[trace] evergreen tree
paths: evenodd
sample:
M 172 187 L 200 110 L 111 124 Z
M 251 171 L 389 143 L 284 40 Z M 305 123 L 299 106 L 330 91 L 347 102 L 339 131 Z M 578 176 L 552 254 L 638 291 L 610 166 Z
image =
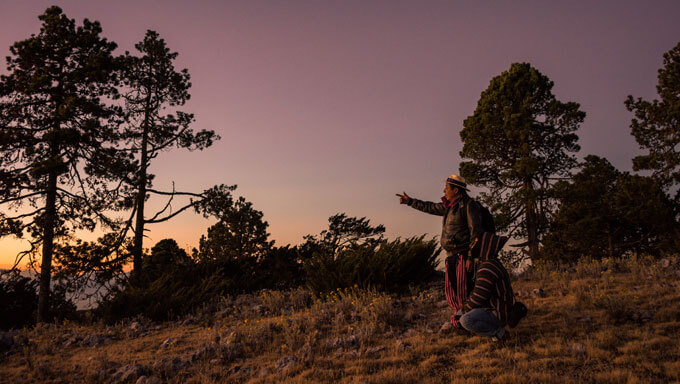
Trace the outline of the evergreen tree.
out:
M 99 23 L 85 19 L 82 26 L 76 26 L 75 20 L 67 18 L 59 7 L 54 6 L 47 9 L 39 18 L 42 22 L 40 32 L 23 41 L 16 42 L 10 49 L 12 55 L 6 58 L 9 74 L 0 76 L 0 162 L 0 205 L 16 214 L 0 214 L 0 235 L 31 236 L 31 248 L 17 257 L 17 265 L 26 254 L 33 264 L 40 247 L 42 254 L 38 311 L 38 320 L 47 322 L 54 246 L 58 239 L 66 237 L 75 229 L 94 229 L 98 221 L 113 227 L 113 222 L 100 213 L 108 206 L 107 193 L 101 193 L 107 181 L 101 177 L 104 169 L 114 169 L 122 163 L 114 147 L 116 136 L 116 109 L 107 105 L 105 101 L 116 98 L 118 61 L 111 55 L 117 45 L 100 36 L 102 30 Z
M 343 250 L 361 245 L 369 245 L 374 246 L 382 239 L 385 229 L 384 225 L 371 226 L 369 219 L 365 217 L 359 218 L 353 217 L 349 217 L 344 213 L 338 213 L 328 218 L 329 225 L 328 229 L 322 230 L 319 236 L 307 235 L 303 238 L 306 240 L 302 247 L 303 252 L 309 254 L 315 252 L 323 253 L 333 257 L 337 256 Z
M 672 234 L 677 225 L 673 214 L 671 202 L 657 182 L 651 178 L 620 172 L 605 159 L 592 155 L 586 157 L 581 169 L 570 181 L 559 181 L 554 188 L 554 193 L 561 203 L 552 221 L 550 233 L 545 237 L 541 256 L 546 258 L 573 261 L 584 256 L 600 259 L 606 257 L 619 257 L 627 252 L 658 254 L 673 249 L 675 240 Z
M 576 131 L 585 118 L 585 113 L 579 110 L 579 104 L 572 102 L 562 102 L 556 99 L 552 92 L 553 82 L 527 63 L 515 63 L 506 71 L 492 79 L 488 88 L 482 93 L 473 115 L 465 119 L 463 129 L 460 134 L 464 144 L 460 156 L 472 160 L 461 162 L 460 171 L 470 184 L 488 187 L 490 192 L 480 195 L 494 213 L 498 229 L 513 237 L 527 239 L 521 246 L 528 246 L 528 256 L 533 258 L 537 255 L 540 240 L 547 228 L 549 215 L 553 207 L 549 192 L 554 180 L 567 177 L 577 161 L 572 153 L 579 150 Z
M 126 91 L 124 95 L 126 113 L 128 122 L 124 137 L 130 145 L 127 150 L 135 156 L 135 172 L 123 177 L 130 191 L 123 207 L 134 211 L 134 240 L 132 249 L 133 267 L 136 271 L 140 269 L 142 260 L 144 231 L 146 225 L 168 220 L 194 204 L 188 204 L 171 214 L 164 215 L 165 209 L 150 217 L 146 216 L 145 205 L 150 193 L 161 195 L 170 196 L 167 209 L 174 196 L 181 195 L 202 199 L 201 194 L 177 192 L 165 192 L 154 190 L 152 184 L 154 176 L 148 171 L 152 161 L 162 152 L 169 150 L 173 147 L 202 150 L 220 138 L 211 130 L 194 131 L 189 127 L 194 120 L 193 115 L 175 109 L 184 105 L 189 98 L 190 76 L 187 69 L 176 70 L 173 63 L 178 54 L 170 51 L 165 42 L 156 32 L 148 30 L 142 41 L 134 46 L 141 55 L 138 57 L 127 55 L 124 81 Z
M 268 240 L 269 235 L 267 231 L 268 223 L 264 221 L 262 212 L 254 209 L 251 203 L 241 197 L 232 204 L 228 202 L 229 206 L 221 209 L 222 213 L 218 217 L 219 221 L 208 229 L 207 236 L 202 236 L 199 243 L 198 257 L 203 261 L 243 261 L 247 260 L 256 261 L 270 251 L 274 242 Z
M 174 269 L 180 268 L 193 263 L 187 254 L 185 250 L 180 247 L 174 239 L 163 239 L 151 248 L 151 252 L 143 258 L 142 267 L 143 277 L 148 280 L 154 280 L 165 273 L 169 273 Z
M 660 100 L 646 101 L 641 98 L 635 99 L 629 95 L 625 103 L 628 110 L 634 114 L 631 124 L 631 131 L 640 147 L 648 151 L 647 155 L 638 156 L 633 159 L 634 170 L 651 170 L 654 177 L 658 180 L 667 188 L 671 188 L 680 184 L 680 43 L 664 54 L 663 66 L 658 72 L 658 79 L 657 90 Z M 680 204 L 680 190 L 675 190 L 675 202 Z

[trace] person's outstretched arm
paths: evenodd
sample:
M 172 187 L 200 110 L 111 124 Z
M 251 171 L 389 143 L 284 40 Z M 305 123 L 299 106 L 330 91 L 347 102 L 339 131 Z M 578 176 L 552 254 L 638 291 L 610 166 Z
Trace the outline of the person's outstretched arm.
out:
M 416 199 L 409 197 L 404 191 L 403 194 L 395 194 L 400 197 L 400 203 L 409 205 L 413 208 L 423 212 L 435 215 L 442 216 L 446 213 L 446 208 L 443 203 L 437 203 L 424 201 Z

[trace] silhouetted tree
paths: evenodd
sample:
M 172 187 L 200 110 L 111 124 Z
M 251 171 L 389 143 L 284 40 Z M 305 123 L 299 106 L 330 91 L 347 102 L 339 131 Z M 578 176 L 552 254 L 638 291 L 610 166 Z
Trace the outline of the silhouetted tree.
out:
M 307 235 L 303 238 L 307 241 L 301 246 L 310 250 L 330 254 L 328 255 L 335 256 L 345 249 L 368 243 L 373 244 L 377 244 L 382 238 L 385 231 L 384 225 L 370 226 L 370 220 L 365 217 L 359 218 L 353 217 L 349 217 L 344 213 L 339 213 L 328 218 L 329 225 L 328 229 L 322 230 L 319 236 Z
M 648 154 L 635 157 L 633 161 L 634 170 L 651 170 L 654 177 L 662 183 L 664 187 L 669 188 L 680 184 L 680 42 L 674 48 L 664 54 L 663 66 L 658 72 L 658 79 L 657 90 L 660 100 L 646 101 L 641 98 L 635 99 L 630 95 L 625 102 L 626 108 L 635 114 L 631 124 L 631 132 L 642 149 L 648 150 Z M 675 202 L 680 204 L 680 190 L 675 191 Z
M 142 255 L 142 264 L 136 273 L 126 274 L 124 268 L 128 264 L 132 254 L 133 240 L 125 235 L 132 222 L 128 221 L 128 225 L 118 231 L 106 233 L 96 241 L 88 242 L 78 240 L 63 244 L 59 244 L 55 249 L 57 277 L 64 280 L 65 285 L 69 291 L 85 298 L 95 298 L 100 299 L 108 292 L 112 291 L 116 286 L 125 286 L 127 280 L 143 270 L 144 260 L 148 257 L 145 251 Z M 182 210 L 192 207 L 195 211 L 207 218 L 219 217 L 233 207 L 233 198 L 231 193 L 237 186 L 217 185 L 206 190 L 201 193 L 182 193 L 192 197 Z M 133 279 L 132 283 L 136 284 L 149 279 L 142 276 L 138 279 Z
M 151 249 L 150 254 L 144 257 L 142 263 L 142 270 L 144 278 L 154 280 L 164 273 L 171 269 L 180 268 L 192 262 L 184 249 L 180 248 L 174 239 L 164 239 L 156 243 Z
M 113 287 L 110 293 L 96 309 L 105 321 L 117 321 L 123 318 L 141 314 L 154 320 L 164 320 L 185 314 L 190 311 L 204 305 L 226 293 L 232 283 L 227 279 L 221 279 L 215 274 L 215 270 L 195 263 L 173 239 L 164 239 L 155 244 L 151 249 L 150 254 L 144 255 L 140 269 L 123 283 Z
M 242 196 L 233 203 L 227 199 L 223 202 L 229 206 L 219 209 L 218 222 L 209 228 L 207 235 L 200 236 L 198 258 L 203 261 L 212 261 L 229 260 L 240 261 L 249 259 L 255 261 L 270 251 L 274 241 L 268 241 L 269 234 L 267 232 L 268 223 L 264 221 L 262 212 L 254 209 L 251 202 L 247 201 Z M 212 208 L 217 208 L 214 204 Z
M 111 124 L 117 115 L 116 110 L 103 102 L 116 97 L 118 61 L 111 54 L 117 45 L 101 37 L 101 25 L 85 19 L 82 26 L 76 26 L 75 21 L 64 15 L 59 7 L 54 6 L 47 9 L 39 18 L 42 22 L 40 32 L 23 41 L 16 42 L 10 49 L 12 55 L 6 58 L 9 74 L 0 76 L 0 160 L 0 204 L 17 214 L 0 214 L 0 235 L 12 234 L 21 237 L 27 234 L 31 237 L 31 249 L 18 255 L 17 264 L 28 254 L 32 264 L 40 246 L 42 255 L 38 315 L 39 321 L 48 321 L 49 298 L 53 251 L 56 240 L 68 236 L 73 229 L 94 229 L 98 221 L 113 227 L 114 223 L 100 213 L 109 205 L 105 186 L 106 180 L 101 178 L 104 169 L 116 169 L 121 163 L 121 157 L 115 150 L 116 124 Z
M 463 129 L 460 134 L 464 145 L 460 154 L 462 158 L 472 160 L 461 162 L 460 171 L 470 184 L 487 187 L 490 192 L 480 195 L 494 213 L 498 230 L 516 238 L 527 239 L 521 246 L 528 246 L 528 256 L 534 258 L 537 254 L 541 237 L 547 228 L 549 215 L 552 208 L 549 191 L 554 180 L 569 176 L 570 171 L 576 164 L 576 159 L 571 153 L 579 150 L 575 132 L 584 119 L 585 113 L 579 110 L 579 104 L 572 102 L 565 103 L 556 99 L 552 92 L 554 82 L 527 63 L 515 63 L 506 71 L 492 79 L 488 88 L 482 93 L 473 115 L 465 119 Z
M 581 169 L 570 181 L 559 181 L 554 188 L 555 196 L 560 200 L 560 204 L 551 224 L 551 232 L 545 236 L 541 255 L 546 258 L 572 261 L 585 256 L 600 259 L 606 257 L 619 257 L 628 251 L 656 254 L 673 249 L 674 238 L 673 231 L 677 226 L 672 209 L 672 203 L 657 182 L 651 178 L 634 175 L 616 170 L 606 159 L 591 155 L 586 157 Z
M 200 199 L 200 194 L 173 191 L 165 192 L 154 190 L 152 184 L 154 176 L 149 170 L 152 160 L 164 151 L 170 150 L 172 147 L 201 150 L 212 145 L 220 137 L 210 130 L 193 131 L 189 125 L 195 120 L 193 115 L 175 109 L 184 105 L 189 98 L 190 77 L 187 69 L 175 70 L 173 63 L 178 54 L 170 51 L 165 42 L 155 31 L 148 30 L 143 40 L 134 46 L 141 55 L 138 57 L 127 55 L 124 76 L 125 89 L 124 98 L 128 125 L 123 136 L 130 146 L 125 149 L 135 155 L 135 172 L 131 175 L 126 175 L 124 179 L 131 190 L 123 206 L 134 208 L 135 219 L 134 228 L 134 240 L 132 252 L 134 270 L 140 270 L 142 257 L 144 231 L 145 225 L 168 220 L 194 204 L 188 204 L 170 214 L 164 214 L 174 196 L 182 195 Z M 151 217 L 146 216 L 145 205 L 150 193 L 169 196 L 169 201 L 165 208 Z M 174 111 L 166 112 L 170 107 Z
M 116 285 L 126 278 L 125 267 L 129 259 L 132 242 L 129 237 L 122 236 L 120 232 L 116 231 L 104 234 L 95 241 L 84 241 L 77 239 L 64 243 L 55 245 L 54 254 L 55 258 L 54 273 L 55 277 L 61 280 L 67 290 L 83 299 L 100 299 Z

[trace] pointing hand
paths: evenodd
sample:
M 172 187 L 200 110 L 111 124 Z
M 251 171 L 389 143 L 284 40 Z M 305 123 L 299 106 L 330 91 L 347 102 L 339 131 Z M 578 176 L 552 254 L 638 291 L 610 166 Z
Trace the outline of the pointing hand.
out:
M 403 196 L 402 194 L 396 194 L 396 196 L 400 197 L 400 204 L 408 204 L 408 202 L 412 199 L 405 193 L 407 192 L 403 192 Z

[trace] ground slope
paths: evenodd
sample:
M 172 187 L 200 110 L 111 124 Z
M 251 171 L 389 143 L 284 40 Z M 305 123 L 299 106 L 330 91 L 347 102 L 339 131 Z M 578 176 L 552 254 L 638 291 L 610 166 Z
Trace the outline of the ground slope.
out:
M 356 289 L 345 290 L 317 299 L 303 289 L 287 292 L 272 291 L 226 299 L 181 321 L 155 324 L 139 319 L 110 326 L 73 324 L 42 326 L 4 335 L 4 344 L 13 344 L 0 360 L 0 382 L 15 383 L 40 382 L 128 382 L 149 383 L 172 382 L 203 383 L 223 382 L 248 383 L 282 382 L 403 383 L 656 383 L 680 382 L 680 260 L 672 258 L 659 261 L 642 259 L 602 262 L 585 262 L 573 267 L 536 267 L 513 281 L 517 297 L 528 305 L 530 314 L 512 333 L 504 347 L 484 338 L 452 330 L 445 325 L 451 314 L 444 299 L 442 282 L 415 289 L 409 295 L 393 296 Z

